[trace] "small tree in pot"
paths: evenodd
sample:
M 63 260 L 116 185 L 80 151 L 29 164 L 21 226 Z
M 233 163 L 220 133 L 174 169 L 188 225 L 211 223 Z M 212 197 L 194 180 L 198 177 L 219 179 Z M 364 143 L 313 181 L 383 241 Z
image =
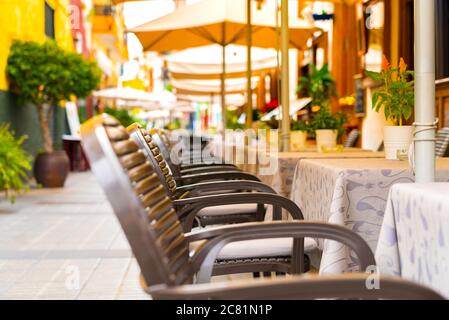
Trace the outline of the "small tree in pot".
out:
M 18 95 L 22 102 L 30 102 L 36 107 L 42 136 L 44 151 L 36 157 L 34 172 L 37 182 L 46 187 L 62 187 L 68 174 L 69 169 L 68 158 L 64 152 L 54 150 L 52 136 L 50 130 L 50 124 L 53 117 L 54 109 L 63 102 L 75 97 L 83 98 L 90 94 L 92 90 L 96 88 L 100 80 L 100 71 L 94 62 L 85 61 L 81 55 L 63 50 L 54 41 L 50 40 L 42 44 L 34 42 L 20 41 L 14 41 L 11 47 L 6 70 L 10 85 L 11 91 Z
M 337 96 L 336 92 L 335 81 L 331 73 L 327 64 L 326 64 L 319 70 L 313 63 L 310 67 L 310 74 L 306 77 L 301 77 L 298 90 L 312 99 L 311 104 L 313 109 L 319 109 L 320 111 L 313 118 L 311 124 L 316 133 L 317 149 L 321 152 L 323 146 L 327 146 L 332 147 L 336 146 L 339 133 L 347 117 L 343 117 L 339 114 L 332 114 L 329 110 L 331 98 Z
M 291 122 L 290 143 L 290 151 L 300 151 L 305 149 L 308 135 L 309 131 L 310 133 L 312 128 L 311 126 L 307 121 L 303 120 L 294 120 Z
M 378 73 L 370 71 L 366 71 L 367 76 L 382 83 L 382 87 L 372 95 L 372 104 L 375 111 L 380 112 L 383 106 L 385 118 L 393 124 L 384 128 L 384 138 L 386 158 L 392 160 L 398 160 L 398 152 L 407 154 L 413 137 L 413 126 L 404 126 L 404 120 L 409 120 L 412 116 L 414 104 L 414 72 L 406 69 L 408 68 L 405 62 L 401 57 L 399 67 L 392 67 L 386 57 L 383 56 L 382 71 Z
M 328 108 L 321 108 L 317 114 L 314 117 L 311 124 L 315 131 L 317 136 L 317 148 L 320 153 L 323 149 L 323 147 L 334 147 L 337 145 L 337 141 L 341 138 L 345 130 L 344 125 L 347 121 L 347 116 L 342 112 L 331 113 Z

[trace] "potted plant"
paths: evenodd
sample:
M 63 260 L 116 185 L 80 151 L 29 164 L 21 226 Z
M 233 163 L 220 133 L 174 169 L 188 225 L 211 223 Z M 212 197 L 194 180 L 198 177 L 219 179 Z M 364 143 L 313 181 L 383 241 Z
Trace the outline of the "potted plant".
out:
M 386 119 L 394 125 L 384 126 L 384 139 L 386 158 L 392 160 L 398 160 L 400 154 L 407 154 L 413 137 L 413 126 L 404 125 L 405 121 L 410 119 L 412 115 L 414 104 L 414 72 L 407 69 L 404 59 L 400 59 L 399 67 L 392 67 L 384 55 L 382 65 L 382 72 L 378 72 L 366 71 L 367 76 L 376 81 L 380 81 L 382 84 L 381 88 L 373 94 L 372 101 L 373 107 L 378 113 L 383 108 Z
M 344 124 L 346 123 L 347 119 L 346 115 L 342 112 L 331 113 L 329 109 L 323 106 L 314 117 L 312 120 L 311 125 L 314 130 L 316 134 L 317 148 L 318 152 L 322 152 L 324 147 L 328 147 L 332 148 L 337 146 L 337 141 L 341 138 L 344 133 Z
M 344 123 L 340 124 L 340 122 L 347 118 L 342 118 L 340 114 L 333 114 L 329 112 L 330 99 L 336 95 L 335 81 L 331 73 L 327 64 L 326 64 L 319 70 L 315 65 L 311 64 L 309 68 L 311 73 L 306 77 L 301 77 L 298 89 L 302 94 L 311 98 L 311 102 L 312 110 L 319 110 L 318 114 L 313 117 L 311 124 L 316 131 L 317 145 L 318 151 L 322 152 L 322 146 L 327 145 L 325 146 L 335 147 L 339 133 Z
M 335 81 L 331 73 L 327 64 L 326 64 L 319 70 L 315 65 L 311 64 L 309 68 L 311 73 L 306 77 L 301 77 L 297 90 L 299 92 L 303 95 L 311 98 L 312 99 L 311 103 L 312 107 L 328 107 L 332 97 L 336 96 L 336 92 Z
M 85 61 L 80 55 L 63 50 L 53 41 L 49 40 L 41 44 L 36 42 L 20 41 L 13 41 L 8 59 L 6 71 L 9 81 L 11 91 L 18 95 L 22 102 L 29 102 L 34 105 L 37 111 L 42 136 L 44 152 L 39 153 L 36 158 L 34 166 L 34 174 L 38 183 L 45 187 L 62 187 L 69 172 L 69 160 L 64 151 L 55 151 L 54 149 L 50 126 L 53 119 L 54 109 L 64 101 L 70 100 L 76 97 L 83 98 L 90 94 L 92 90 L 96 88 L 100 80 L 100 71 L 95 62 Z
M 306 121 L 302 120 L 294 120 L 291 122 L 290 143 L 290 151 L 299 151 L 304 150 L 304 149 L 306 145 L 308 133 L 310 132 L 310 126 Z
M 31 156 L 26 153 L 22 148 L 22 145 L 26 139 L 25 135 L 17 139 L 14 137 L 13 133 L 9 131 L 9 125 L 3 123 L 0 127 L 0 190 L 5 192 L 6 198 L 13 204 L 15 201 L 16 194 L 28 190 L 28 186 L 27 182 L 28 178 L 28 171 L 31 170 Z

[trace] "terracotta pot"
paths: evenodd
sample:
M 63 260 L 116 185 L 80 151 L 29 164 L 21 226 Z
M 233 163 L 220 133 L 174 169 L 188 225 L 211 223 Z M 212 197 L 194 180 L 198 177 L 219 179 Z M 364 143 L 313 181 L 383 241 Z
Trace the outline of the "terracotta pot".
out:
M 38 154 L 35 160 L 34 167 L 34 175 L 37 183 L 41 185 L 45 188 L 59 188 L 63 187 L 70 170 L 70 164 L 69 159 L 65 151 L 55 151 L 50 153 L 42 153 Z

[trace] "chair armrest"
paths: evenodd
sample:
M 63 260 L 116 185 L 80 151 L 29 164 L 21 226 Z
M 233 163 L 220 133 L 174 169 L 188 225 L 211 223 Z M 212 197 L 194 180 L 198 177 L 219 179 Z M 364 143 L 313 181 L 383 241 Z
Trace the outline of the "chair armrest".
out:
M 227 167 L 238 168 L 235 165 L 226 163 L 208 163 L 198 162 L 200 163 L 196 163 L 181 165 L 181 170 L 187 169 L 191 169 L 199 167 Z
M 198 183 L 203 181 L 220 180 L 235 180 L 239 179 L 244 180 L 248 180 L 260 182 L 260 179 L 255 176 L 248 173 L 236 171 L 219 171 L 221 172 L 205 173 L 195 174 L 189 175 L 185 175 L 178 178 L 184 184 L 194 183 Z
M 192 191 L 193 194 L 199 193 L 207 191 L 224 191 L 235 190 L 235 191 L 242 190 L 255 191 L 276 194 L 276 191 L 271 187 L 260 182 L 251 181 L 243 180 L 229 180 L 225 181 L 209 182 L 188 185 L 177 187 L 178 192 Z
M 187 236 L 187 241 L 196 241 L 202 239 L 209 239 L 192 258 L 192 264 L 196 270 L 199 270 L 197 276 L 197 281 L 204 283 L 209 282 L 215 262 L 219 254 L 223 247 L 232 242 L 260 239 L 283 238 L 294 238 L 296 243 L 294 243 L 292 255 L 292 260 L 296 261 L 304 256 L 304 244 L 303 239 L 307 237 L 334 240 L 348 247 L 354 251 L 358 257 L 361 270 L 364 271 L 370 266 L 375 266 L 376 264 L 374 256 L 369 246 L 363 238 L 348 228 L 337 225 L 316 222 L 296 221 L 284 221 L 282 222 L 269 222 L 247 223 L 208 230 Z
M 188 169 L 185 169 L 181 170 L 181 175 L 189 175 L 201 173 L 214 172 L 226 172 L 230 171 L 235 172 L 241 172 L 241 170 L 237 168 L 233 167 L 223 166 L 213 166 L 209 167 L 205 166 L 207 167 L 200 167 Z
M 248 204 L 273 205 L 273 217 L 280 217 L 280 209 L 282 208 L 289 212 L 293 219 L 298 220 L 304 220 L 303 214 L 298 206 L 292 201 L 286 198 L 276 194 L 264 193 L 238 193 L 236 194 L 229 194 L 213 195 L 190 198 L 175 200 L 174 199 L 173 204 L 178 207 L 187 206 L 179 212 L 181 219 L 184 213 L 188 215 L 184 218 L 188 221 L 192 221 L 198 212 L 202 209 L 207 207 L 216 206 L 236 204 Z
M 225 300 L 274 300 L 291 299 L 302 300 L 323 299 L 327 298 L 332 299 L 366 299 L 370 300 L 377 299 L 410 300 L 445 300 L 442 296 L 430 289 L 397 277 L 379 276 L 379 289 L 369 290 L 366 285 L 368 274 L 360 273 L 349 273 L 342 275 L 320 276 L 297 276 L 285 278 L 252 280 L 242 280 L 238 281 L 168 287 L 156 286 L 144 289 L 155 299 L 181 300 L 185 299 L 200 300 L 212 299 Z

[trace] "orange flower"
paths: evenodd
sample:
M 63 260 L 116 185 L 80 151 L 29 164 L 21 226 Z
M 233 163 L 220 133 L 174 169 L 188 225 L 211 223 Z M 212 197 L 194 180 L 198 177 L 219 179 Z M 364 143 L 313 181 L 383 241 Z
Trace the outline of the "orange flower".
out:
M 388 60 L 384 54 L 382 61 L 382 69 L 383 71 L 387 71 L 389 69 L 390 65 L 389 61 Z
M 400 73 L 404 73 L 407 69 L 407 65 L 402 57 L 400 59 L 399 67 Z

